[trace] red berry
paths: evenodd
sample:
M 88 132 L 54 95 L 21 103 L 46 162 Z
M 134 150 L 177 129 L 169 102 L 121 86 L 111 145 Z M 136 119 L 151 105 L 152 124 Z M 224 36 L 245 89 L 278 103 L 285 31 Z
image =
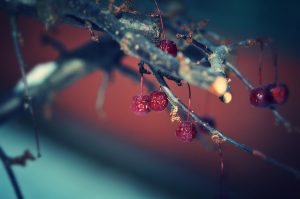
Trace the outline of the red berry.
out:
M 273 103 L 276 104 L 283 104 L 287 101 L 289 93 L 289 91 L 287 85 L 281 83 L 277 84 L 275 83 L 268 86 L 267 87 L 271 93 L 273 99 Z
M 164 92 L 160 91 L 155 91 L 150 94 L 150 106 L 151 110 L 156 111 L 162 111 L 166 108 L 168 104 L 168 100 L 167 96 Z
M 150 97 L 147 95 L 137 95 L 132 98 L 131 109 L 134 114 L 139 115 L 145 115 L 151 111 L 150 106 Z
M 271 92 L 265 87 L 260 87 L 253 89 L 250 93 L 250 102 L 253 106 L 260 107 L 266 107 L 270 106 L 273 102 L 273 98 Z
M 210 126 L 214 128 L 215 126 L 215 121 L 212 117 L 206 116 L 208 117 L 202 117 L 202 121 L 206 123 Z M 199 131 L 205 134 L 209 133 L 209 131 L 202 125 L 199 126 Z
M 185 121 L 180 123 L 176 130 L 176 135 L 178 139 L 182 141 L 187 143 L 192 141 L 196 136 L 196 129 L 195 124 L 189 121 Z
M 165 40 L 161 40 L 158 46 L 160 49 L 168 54 L 169 54 L 175 57 L 177 56 L 177 48 L 176 44 L 172 41 L 164 39 Z

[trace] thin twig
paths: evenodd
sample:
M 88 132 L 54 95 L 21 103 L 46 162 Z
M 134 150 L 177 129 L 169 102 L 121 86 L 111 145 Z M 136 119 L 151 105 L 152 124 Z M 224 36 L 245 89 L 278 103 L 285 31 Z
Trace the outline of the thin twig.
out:
M 17 197 L 17 199 L 23 199 L 23 195 L 22 193 L 16 177 L 13 170 L 12 169 L 12 165 L 10 160 L 5 153 L 1 146 L 0 147 L 0 159 L 1 159 L 6 171 L 8 175 L 12 185 L 14 189 L 14 191 Z
M 39 134 L 36 120 L 35 115 L 32 104 L 31 97 L 26 76 L 26 70 L 25 72 L 26 67 L 21 51 L 19 43 L 19 31 L 17 26 L 16 17 L 15 15 L 12 15 L 10 19 L 12 31 L 12 36 L 15 50 L 17 58 L 17 60 L 19 64 L 19 68 L 22 76 L 22 80 L 24 85 L 24 92 L 25 102 L 24 104 L 26 109 L 28 109 L 31 116 L 32 122 L 34 127 L 35 137 L 37 152 L 37 157 L 41 157 L 40 149 Z
M 247 89 L 250 91 L 253 89 L 254 89 L 254 87 L 246 77 L 232 64 L 230 62 L 226 61 L 225 64 L 238 78 L 239 79 L 243 82 Z
M 267 162 L 292 174 L 297 177 L 300 177 L 300 171 L 280 162 L 270 157 L 265 155 L 265 154 L 246 145 L 242 144 L 231 138 L 225 135 L 220 131 L 214 128 L 207 123 L 206 123 L 197 115 L 191 110 L 190 114 L 194 121 L 208 130 L 211 135 L 216 135 L 225 142 L 225 141 L 242 150 L 243 151 L 260 158 Z M 172 92 L 163 78 L 156 72 L 152 66 L 150 66 L 151 69 L 156 78 L 160 84 L 160 85 L 163 90 L 167 95 L 170 103 L 179 107 L 183 112 L 187 113 L 188 111 L 188 107 L 179 100 Z
M 224 163 L 223 152 L 222 148 L 221 143 L 217 143 L 218 147 L 220 162 L 220 181 L 219 194 L 220 198 L 222 198 L 224 193 L 223 194 L 224 186 Z
M 96 110 L 99 114 L 102 110 L 102 108 L 104 103 L 106 91 L 110 81 L 110 74 L 106 73 L 108 72 L 103 72 L 103 74 L 101 82 L 99 86 L 98 92 L 97 93 L 96 106 Z

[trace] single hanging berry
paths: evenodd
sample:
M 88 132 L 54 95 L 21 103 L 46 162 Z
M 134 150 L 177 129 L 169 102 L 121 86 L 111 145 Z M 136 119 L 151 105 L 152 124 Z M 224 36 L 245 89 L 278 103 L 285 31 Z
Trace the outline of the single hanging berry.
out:
M 168 104 L 168 100 L 167 96 L 164 92 L 160 91 L 155 91 L 150 94 L 150 106 L 151 110 L 156 111 L 162 111 L 166 108 Z
M 160 41 L 158 46 L 160 49 L 168 54 L 169 54 L 175 57 L 177 56 L 177 47 L 175 43 L 173 41 L 164 39 L 165 40 L 162 40 Z
M 187 82 L 189 94 L 188 107 L 187 120 L 183 122 L 180 122 L 180 123 L 176 130 L 176 134 L 177 138 L 183 142 L 187 143 L 192 141 L 196 136 L 197 133 L 195 124 L 191 121 L 188 119 L 190 119 L 190 115 L 191 99 L 191 91 L 190 86 Z
M 287 101 L 289 94 L 289 90 L 287 85 L 283 83 L 279 83 L 279 69 L 277 58 L 277 54 L 274 50 L 273 55 L 274 74 L 274 79 L 275 79 L 274 83 L 267 85 L 267 89 L 269 90 L 271 94 L 273 99 L 273 103 L 276 104 L 282 105 L 283 104 Z
M 132 98 L 131 107 L 132 112 L 137 115 L 142 116 L 140 115 L 145 115 L 151 111 L 150 106 L 150 96 L 146 95 L 143 95 L 143 74 L 141 74 L 141 82 L 140 86 L 141 88 L 141 92 L 140 94 L 135 96 Z
M 159 13 L 160 19 L 162 30 L 161 38 L 162 38 L 159 43 L 157 47 L 159 48 L 166 53 L 171 55 L 175 57 L 177 56 L 177 48 L 176 43 L 170 40 L 166 39 L 166 36 L 163 22 L 160 9 L 159 8 L 156 0 L 154 0 L 156 6 Z
M 268 84 L 267 88 L 270 92 L 272 96 L 273 100 L 273 103 L 276 104 L 282 105 L 283 104 L 287 101 L 289 93 L 289 91 L 287 85 L 282 83 L 274 83 L 269 85 Z
M 183 121 L 185 122 L 180 122 L 180 123 L 176 130 L 176 135 L 178 139 L 186 143 L 188 143 L 192 141 L 196 136 L 196 128 L 194 124 L 190 121 Z
M 273 98 L 271 93 L 270 90 L 265 87 L 260 87 L 253 89 L 250 93 L 250 102 L 253 106 L 260 107 L 269 107 L 273 102 Z

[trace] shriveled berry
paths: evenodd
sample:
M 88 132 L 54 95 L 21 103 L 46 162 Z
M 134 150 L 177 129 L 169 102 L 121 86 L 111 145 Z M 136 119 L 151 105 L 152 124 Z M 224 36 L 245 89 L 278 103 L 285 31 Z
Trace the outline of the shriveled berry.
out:
M 260 107 L 266 107 L 270 106 L 273 102 L 273 98 L 271 92 L 265 87 L 260 87 L 253 89 L 250 93 L 250 102 L 253 106 Z
M 273 99 L 273 103 L 276 104 L 283 104 L 287 101 L 289 93 L 289 91 L 287 85 L 283 84 L 284 83 L 280 83 L 278 84 L 274 83 L 267 86 L 267 88 L 271 93 Z
M 156 111 L 162 111 L 166 108 L 168 104 L 168 100 L 167 96 L 164 92 L 160 91 L 155 91 L 150 94 L 150 106 L 151 110 Z
M 216 123 L 214 119 L 212 117 L 206 116 L 207 117 L 203 117 L 201 118 L 203 122 L 207 123 L 208 125 L 214 128 L 215 128 Z M 206 134 L 210 132 L 203 126 L 205 125 L 199 125 L 199 130 L 200 132 Z
M 177 56 L 177 46 L 173 41 L 164 39 L 165 40 L 161 40 L 158 46 L 160 49 L 168 54 L 169 54 L 175 57 Z
M 150 106 L 150 96 L 146 95 L 137 95 L 132 98 L 131 109 L 134 114 L 139 115 L 145 115 L 151 111 Z
M 187 143 L 192 141 L 196 136 L 196 129 L 195 124 L 189 121 L 185 121 L 180 123 L 176 130 L 176 135 L 178 139 L 182 141 Z

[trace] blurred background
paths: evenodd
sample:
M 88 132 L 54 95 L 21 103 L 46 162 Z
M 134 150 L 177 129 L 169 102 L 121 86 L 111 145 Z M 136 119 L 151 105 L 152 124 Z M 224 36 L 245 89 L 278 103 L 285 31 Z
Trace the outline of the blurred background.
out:
M 209 150 L 199 142 L 184 144 L 178 141 L 175 136 L 176 123 L 171 123 L 167 111 L 159 113 L 151 113 L 144 117 L 135 116 L 130 110 L 131 98 L 139 92 L 139 84 L 116 72 L 106 94 L 102 117 L 98 115 L 95 108 L 98 87 L 103 76 L 102 72 L 95 72 L 78 81 L 62 91 L 55 93 L 55 98 L 50 108 L 52 117 L 43 117 L 45 111 L 49 111 L 49 107 L 41 107 L 35 111 L 39 113 L 38 124 L 41 134 L 42 158 L 28 164 L 25 168 L 15 167 L 15 171 L 25 198 L 34 199 L 71 198 L 76 199 L 117 198 L 218 198 L 220 166 L 218 152 Z M 294 124 L 299 125 L 300 101 L 299 85 L 300 67 L 298 38 L 300 34 L 298 4 L 291 1 L 240 1 L 236 0 L 220 1 L 191 1 L 185 0 L 182 8 L 187 15 L 196 20 L 210 19 L 209 28 L 234 41 L 251 37 L 266 36 L 272 37 L 280 50 L 279 59 L 280 80 L 288 85 L 290 90 L 289 100 L 285 105 L 277 108 Z M 291 166 L 300 169 L 299 134 L 287 132 L 284 127 L 275 125 L 274 117 L 269 110 L 254 108 L 249 104 L 248 92 L 237 78 L 233 77 L 232 82 L 233 102 L 226 105 L 200 88 L 192 87 L 192 108 L 200 115 L 209 115 L 215 118 L 217 125 L 225 134 L 245 144 L 263 151 L 267 154 Z M 226 143 L 223 144 L 225 168 L 224 187 L 225 198 L 300 198 L 299 179 L 241 151 Z M 22 48 L 26 63 L 31 67 L 39 63 L 55 60 L 60 55 L 50 47 L 42 45 L 40 39 L 42 34 L 46 33 L 62 42 L 68 50 L 75 49 L 91 40 L 87 30 L 65 25 L 58 26 L 55 31 L 46 31 L 41 23 L 30 18 L 23 17 L 18 20 L 24 42 Z M 0 125 L 0 146 L 11 156 L 19 155 L 27 148 L 35 152 L 33 129 L 29 115 L 25 113 Z M 13 47 L 8 17 L 4 12 L 0 12 L 0 56 L 1 60 L 0 75 L 0 91 L 2 96 L 11 89 L 20 78 L 20 74 Z M 255 53 L 246 51 L 241 52 L 238 67 L 254 83 L 258 83 L 258 64 L 259 50 Z M 3 167 L 0 165 L 0 199 L 16 198 Z M 274 81 L 271 54 L 266 53 L 264 60 L 263 80 L 266 84 Z M 183 101 L 187 103 L 187 89 L 170 82 L 170 86 Z M 150 12 L 156 9 L 151 1 L 137 1 L 137 5 Z M 134 58 L 126 57 L 123 61 L 136 70 L 138 61 Z M 176 1 L 161 1 L 171 4 Z M 154 81 L 151 75 L 148 79 Z

